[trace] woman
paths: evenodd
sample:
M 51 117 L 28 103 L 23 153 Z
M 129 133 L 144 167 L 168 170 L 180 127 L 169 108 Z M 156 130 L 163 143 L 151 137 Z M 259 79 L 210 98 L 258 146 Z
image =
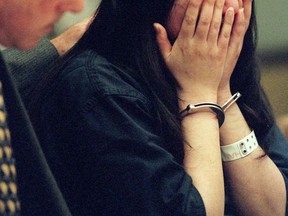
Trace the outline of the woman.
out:
M 29 109 L 45 154 L 61 190 L 73 215 L 224 215 L 224 184 L 226 189 L 225 198 L 225 215 L 284 215 L 286 203 L 285 186 L 288 160 L 285 154 L 286 144 L 278 130 L 273 127 L 273 117 L 259 84 L 259 79 L 254 57 L 255 45 L 254 15 L 248 28 L 252 6 L 251 0 L 240 1 L 208 0 L 177 0 L 175 5 L 173 0 L 109 0 L 101 2 L 97 15 L 84 35 L 76 45 L 60 62 L 60 66 L 37 84 L 33 92 L 25 100 Z M 254 129 L 260 145 L 245 157 L 222 163 L 220 147 L 236 142 L 251 133 L 250 128 Z M 180 116 L 178 112 L 185 109 L 187 105 L 209 102 L 222 112 L 218 105 L 223 105 L 237 90 L 243 95 L 237 102 L 240 108 L 234 102 L 225 112 L 225 122 L 219 130 L 217 115 L 209 110 L 198 111 Z M 245 31 L 246 34 L 241 55 L 238 59 Z M 159 23 L 167 28 L 170 41 L 166 37 L 165 31 Z M 169 41 L 174 42 L 172 48 Z

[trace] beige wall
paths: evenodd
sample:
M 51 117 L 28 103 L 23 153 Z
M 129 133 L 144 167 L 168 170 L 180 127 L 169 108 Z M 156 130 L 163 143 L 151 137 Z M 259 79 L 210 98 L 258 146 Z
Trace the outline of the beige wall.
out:
M 66 13 L 63 17 L 55 26 L 55 34 L 58 34 L 62 32 L 66 29 L 73 24 L 77 23 L 80 20 L 87 17 L 91 14 L 93 14 L 96 10 L 96 9 L 100 2 L 100 0 L 85 0 L 85 6 L 83 12 L 82 12 L 78 14 Z
M 262 84 L 265 91 L 267 95 L 270 100 L 274 113 L 276 117 L 280 116 L 284 114 L 288 114 L 288 62 L 284 63 L 280 63 L 273 65 L 263 65 L 262 68 Z
M 287 14 L 288 8 L 288 0 L 255 0 L 256 6 L 256 14 L 258 23 L 259 41 L 259 51 L 275 51 L 279 50 L 283 52 L 284 51 L 288 52 L 288 18 Z

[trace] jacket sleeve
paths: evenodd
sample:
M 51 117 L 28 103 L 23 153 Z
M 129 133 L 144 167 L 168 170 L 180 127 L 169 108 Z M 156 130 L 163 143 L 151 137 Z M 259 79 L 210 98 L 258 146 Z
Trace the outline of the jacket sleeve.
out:
M 7 65 L 8 65 L 10 72 L 14 79 L 16 85 L 18 89 L 21 94 L 21 96 L 25 98 L 25 93 L 29 94 L 28 93 L 30 88 L 37 81 L 41 75 L 41 72 L 46 71 L 49 67 L 49 65 L 59 57 L 58 53 L 56 49 L 48 39 L 43 38 L 38 45 L 38 46 L 28 51 L 20 51 L 16 49 L 7 49 L 2 52 L 3 56 Z
M 171 153 L 165 150 L 165 142 L 159 131 L 156 127 L 156 123 L 140 101 L 134 98 L 124 96 L 120 97 L 107 96 L 97 103 L 97 109 L 93 109 L 87 112 L 87 116 L 81 119 L 87 119 L 81 122 L 85 124 L 81 136 L 88 146 L 87 152 L 94 152 L 96 156 L 90 155 L 91 163 L 87 163 L 88 167 L 87 170 L 96 170 L 89 177 L 96 177 L 93 181 L 97 183 L 102 195 L 97 199 L 97 203 L 102 202 L 101 206 L 106 206 L 106 208 L 102 208 L 102 215 L 114 215 L 111 210 L 118 212 L 119 215 L 205 215 L 205 209 L 201 196 L 197 190 L 193 185 L 191 177 L 187 175 L 182 166 L 176 162 Z
M 276 165 L 282 174 L 285 182 L 287 195 L 286 196 L 288 200 L 288 192 L 287 194 L 288 186 L 288 141 L 284 136 L 280 130 L 277 125 L 274 125 L 271 130 L 264 139 L 264 142 L 268 144 L 266 145 L 270 147 L 269 148 L 267 152 L 269 156 L 273 161 Z M 288 212 L 287 200 L 286 203 L 286 212 Z
M 56 112 L 42 113 L 48 117 L 54 116 L 55 121 L 63 123 L 55 132 L 64 139 L 66 144 L 56 147 L 63 148 L 61 159 L 66 155 L 66 161 L 74 162 L 77 157 L 77 164 L 82 164 L 81 172 L 83 172 L 82 176 L 77 185 L 90 185 L 89 190 L 85 194 L 89 199 L 90 207 L 84 215 L 93 215 L 93 211 L 100 215 L 152 215 L 156 216 L 167 215 L 187 216 L 192 215 L 204 216 L 206 214 L 203 201 L 191 178 L 185 171 L 182 165 L 176 162 L 175 158 L 165 147 L 167 142 L 171 142 L 163 133 L 157 122 L 153 108 L 146 97 L 139 92 L 121 86 L 123 82 L 116 79 L 110 72 L 104 84 L 101 80 L 92 81 L 96 74 L 89 74 L 91 85 L 84 81 L 85 72 L 80 69 L 80 77 L 75 78 L 73 73 L 69 73 L 69 76 L 74 77 L 73 86 L 62 79 L 58 86 L 60 93 L 60 98 L 66 98 L 56 107 L 64 107 Z M 82 101 L 90 93 L 89 99 Z M 95 90 L 89 91 L 88 85 Z M 69 196 L 77 196 L 75 192 Z M 72 180 L 77 182 L 77 176 Z M 67 149 L 71 150 L 67 156 Z M 53 122 L 51 126 L 57 124 Z M 88 176 L 86 180 L 82 178 Z M 79 201 L 84 198 L 79 197 Z

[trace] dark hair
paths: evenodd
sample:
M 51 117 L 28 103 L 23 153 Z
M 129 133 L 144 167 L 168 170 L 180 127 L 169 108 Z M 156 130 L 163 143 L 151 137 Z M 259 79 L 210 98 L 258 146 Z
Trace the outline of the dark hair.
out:
M 157 22 L 165 25 L 174 2 L 173 0 L 136 0 L 117 0 L 107 0 L 101 2 L 98 12 L 97 17 L 79 43 L 80 49 L 84 47 L 95 50 L 98 53 L 117 66 L 127 69 L 126 71 L 145 86 L 157 114 L 157 118 L 162 135 L 167 139 L 166 148 L 182 163 L 183 155 L 181 124 L 178 114 L 178 98 L 177 98 L 175 82 L 162 60 L 156 41 L 153 23 Z
M 249 27 L 246 33 L 244 40 L 243 48 L 236 66 L 232 75 L 231 81 L 230 85 L 233 92 L 239 91 L 242 95 L 242 99 L 237 102 L 246 120 L 249 125 L 255 132 L 260 142 L 269 131 L 275 122 L 271 107 L 263 89 L 262 88 L 260 82 L 261 74 L 257 62 L 256 50 L 257 40 L 257 27 L 255 13 L 255 6 L 253 0 L 253 11 Z M 267 151 L 268 146 L 263 146 Z
M 182 163 L 183 155 L 183 139 L 181 131 L 181 121 L 178 115 L 178 100 L 176 90 L 176 82 L 167 69 L 163 61 L 157 46 L 153 25 L 154 21 L 165 25 L 174 2 L 174 0 L 103 0 L 100 5 L 97 11 L 97 18 L 94 19 L 87 31 L 76 45 L 61 61 L 62 67 L 72 57 L 86 49 L 92 49 L 114 64 L 120 67 L 129 69 L 129 73 L 146 86 L 150 98 L 155 106 L 158 120 L 162 132 L 172 146 L 167 146 L 168 150 L 173 154 L 178 161 Z M 260 83 L 259 72 L 256 66 L 255 60 L 256 26 L 254 14 L 251 19 L 251 23 L 247 32 L 243 49 L 240 58 L 233 74 L 231 83 L 233 91 L 239 91 L 243 96 L 238 103 L 251 128 L 255 130 L 258 136 L 262 136 L 267 133 L 273 122 L 273 118 L 265 97 L 260 87 Z M 52 78 L 56 76 L 49 74 Z

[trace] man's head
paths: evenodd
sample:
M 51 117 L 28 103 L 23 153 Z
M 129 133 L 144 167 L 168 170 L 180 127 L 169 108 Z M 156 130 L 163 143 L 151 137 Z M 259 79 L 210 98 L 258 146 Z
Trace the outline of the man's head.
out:
M 13 0 L 0 0 L 0 43 L 8 47 L 14 47 L 25 50 L 31 48 L 37 44 L 41 37 L 49 33 L 53 30 L 54 23 L 59 20 L 64 13 L 69 11 L 75 13 L 80 12 L 83 8 L 84 0 Z

